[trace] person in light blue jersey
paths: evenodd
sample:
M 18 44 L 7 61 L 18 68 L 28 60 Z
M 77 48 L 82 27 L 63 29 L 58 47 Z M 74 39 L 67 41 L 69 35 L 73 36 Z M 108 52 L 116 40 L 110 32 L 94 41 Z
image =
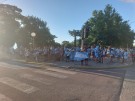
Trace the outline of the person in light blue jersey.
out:
M 70 51 L 70 59 L 73 63 L 75 54 L 75 49 L 73 47 Z
M 99 60 L 99 46 L 96 46 L 95 50 L 94 48 L 95 60 L 97 64 Z

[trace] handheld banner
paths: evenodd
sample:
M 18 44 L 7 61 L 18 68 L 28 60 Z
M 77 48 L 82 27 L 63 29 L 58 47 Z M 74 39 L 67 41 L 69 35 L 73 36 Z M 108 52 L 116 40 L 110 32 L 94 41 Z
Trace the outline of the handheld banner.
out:
M 83 60 L 88 58 L 88 53 L 86 52 L 76 52 L 75 55 L 74 60 L 79 61 Z

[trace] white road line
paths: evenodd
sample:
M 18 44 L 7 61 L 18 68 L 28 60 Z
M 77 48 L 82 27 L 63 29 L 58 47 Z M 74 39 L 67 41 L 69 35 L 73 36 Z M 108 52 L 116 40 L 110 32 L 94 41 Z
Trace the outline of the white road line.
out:
M 7 77 L 2 77 L 4 78 L 0 78 L 0 82 L 14 88 L 25 93 L 29 94 L 38 90 L 36 87 L 32 86 L 29 85 L 18 81 Z
M 63 79 L 67 78 L 67 76 L 60 74 L 53 73 L 51 72 L 45 71 L 35 70 L 37 71 L 33 71 L 40 74 L 48 75 L 46 76 L 51 76 L 57 78 Z
M 7 68 L 14 69 L 22 69 L 22 67 L 20 66 L 13 65 L 4 63 L 0 63 L 0 66 Z
M 76 74 L 76 72 L 64 70 L 55 68 L 46 68 L 46 70 L 54 71 L 67 74 L 73 74 L 71 75 Z
M 2 94 L 0 94 L 0 101 L 13 101 L 11 99 L 6 96 Z
M 18 70 L 16 69 L 24 69 L 22 70 L 26 69 L 30 69 L 31 68 L 26 68 L 26 65 L 25 67 L 23 66 L 13 65 L 5 63 L 0 63 L 0 66 L 3 66 L 5 68 L 14 69 Z
M 42 83 L 46 85 L 51 85 L 50 81 L 43 79 L 45 78 L 41 78 L 28 74 L 22 74 L 24 75 L 20 75 L 22 76 L 20 77 L 31 80 Z
M 0 64 L 1 67 L 13 69 L 17 69 L 18 68 L 11 67 L 10 65 L 10 67 L 7 65 Z

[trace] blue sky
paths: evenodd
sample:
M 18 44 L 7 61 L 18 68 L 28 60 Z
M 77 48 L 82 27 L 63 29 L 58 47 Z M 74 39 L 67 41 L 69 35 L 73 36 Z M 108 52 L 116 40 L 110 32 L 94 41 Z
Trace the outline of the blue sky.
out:
M 73 37 L 70 36 L 68 32 L 68 30 L 74 30 L 72 29 L 80 30 L 83 24 L 91 17 L 92 17 L 92 12 L 95 10 L 103 10 L 107 4 L 111 4 L 117 11 L 122 17 L 125 20 L 129 20 L 131 27 L 134 31 L 135 28 L 135 0 L 0 0 L 0 4 L 2 2 L 6 4 L 9 4 L 14 5 L 22 9 L 22 14 L 26 16 L 28 15 L 32 15 L 40 18 L 45 21 L 46 21 L 51 33 L 56 36 L 59 37 L 55 39 L 55 41 L 60 43 L 63 41 L 73 41 Z M 132 23 L 133 21 L 134 23 Z M 3 2 L 4 1 L 6 2 Z

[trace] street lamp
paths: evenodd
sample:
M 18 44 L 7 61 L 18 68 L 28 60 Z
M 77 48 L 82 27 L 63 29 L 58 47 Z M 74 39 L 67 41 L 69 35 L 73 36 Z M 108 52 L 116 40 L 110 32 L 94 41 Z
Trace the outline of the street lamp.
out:
M 31 35 L 33 39 L 33 50 L 34 48 L 34 39 L 36 35 L 36 33 L 32 32 Z
M 135 40 L 133 42 L 133 47 L 135 47 Z M 135 39 L 135 35 L 134 38 Z

